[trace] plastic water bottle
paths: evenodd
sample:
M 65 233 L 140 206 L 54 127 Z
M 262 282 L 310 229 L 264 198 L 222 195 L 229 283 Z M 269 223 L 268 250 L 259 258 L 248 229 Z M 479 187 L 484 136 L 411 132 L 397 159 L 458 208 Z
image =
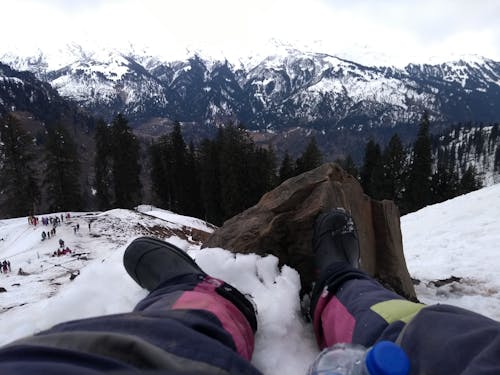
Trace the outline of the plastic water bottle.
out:
M 388 341 L 382 341 L 367 350 L 364 346 L 353 344 L 337 344 L 329 348 L 324 349 L 318 356 L 309 369 L 308 375 L 408 375 L 410 368 L 410 364 L 405 352 L 397 345 Z

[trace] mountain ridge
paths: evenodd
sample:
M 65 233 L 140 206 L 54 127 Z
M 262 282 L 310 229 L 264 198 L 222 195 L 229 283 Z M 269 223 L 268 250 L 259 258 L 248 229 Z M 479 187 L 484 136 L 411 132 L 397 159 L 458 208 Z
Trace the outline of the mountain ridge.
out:
M 500 62 L 476 56 L 469 59 L 435 65 L 425 64 L 408 64 L 405 68 L 368 66 L 325 53 L 305 52 L 285 46 L 278 53 L 248 65 L 235 65 L 228 60 L 221 61 L 196 54 L 185 60 L 168 61 L 161 57 L 151 55 L 144 51 L 123 52 L 110 49 L 87 50 L 75 44 L 58 60 L 43 53 L 29 57 L 1 54 L 0 59 L 18 69 L 28 69 L 41 79 L 49 83 L 64 97 L 72 99 L 91 112 L 108 119 L 117 112 L 122 112 L 130 118 L 133 124 L 140 124 L 156 117 L 202 124 L 220 124 L 235 120 L 254 130 L 278 130 L 296 126 L 311 127 L 328 132 L 342 127 L 357 128 L 384 127 L 418 123 L 422 112 L 428 109 L 434 121 L 497 121 L 500 115 Z

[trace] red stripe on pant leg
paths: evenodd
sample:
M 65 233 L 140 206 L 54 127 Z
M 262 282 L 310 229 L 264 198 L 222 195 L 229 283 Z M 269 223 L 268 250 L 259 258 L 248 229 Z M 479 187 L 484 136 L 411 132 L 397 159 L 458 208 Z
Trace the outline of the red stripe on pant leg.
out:
M 325 290 L 320 297 L 317 303 L 314 313 L 314 318 L 313 323 L 317 341 L 320 348 L 328 347 L 340 342 L 351 343 L 355 326 L 355 319 L 340 301 Z
M 204 281 L 199 284 L 191 291 L 184 292 L 174 304 L 171 309 L 198 309 L 208 311 L 215 315 L 219 320 L 224 328 L 232 337 L 238 353 L 245 359 L 250 360 L 254 349 L 254 336 L 250 325 L 241 311 L 229 301 L 217 293 L 215 289 L 224 283 L 219 280 L 210 277 L 206 277 Z

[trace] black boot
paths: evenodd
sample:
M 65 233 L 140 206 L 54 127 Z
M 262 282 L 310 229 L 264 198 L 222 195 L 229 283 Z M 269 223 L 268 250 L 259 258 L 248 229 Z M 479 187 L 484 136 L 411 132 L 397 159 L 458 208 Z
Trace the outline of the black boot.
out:
M 360 256 L 358 237 L 355 224 L 351 216 L 343 208 L 336 208 L 331 211 L 318 216 L 315 222 L 313 237 L 313 250 L 315 257 L 315 262 L 318 273 L 311 295 L 310 307 L 310 313 L 309 317 L 313 319 L 316 304 L 325 288 L 331 293 L 335 294 L 338 287 L 348 280 L 355 279 L 364 279 L 369 277 L 359 270 L 360 266 L 359 260 Z
M 346 262 L 355 268 L 359 270 L 359 260 L 360 254 L 358 238 L 356 227 L 352 218 L 343 208 L 336 208 L 329 212 L 319 215 L 315 222 L 313 237 L 313 252 L 315 256 L 315 262 L 316 268 L 320 275 L 331 264 L 339 262 Z
M 186 274 L 195 274 L 206 275 L 206 273 L 197 265 L 193 259 L 182 250 L 171 244 L 152 237 L 140 237 L 131 242 L 125 251 L 123 259 L 124 266 L 128 274 L 142 287 L 150 291 L 154 290 L 158 286 L 164 281 Z
M 131 242 L 125 251 L 123 259 L 124 266 L 128 274 L 142 287 L 150 291 L 154 290 L 163 282 L 182 275 L 191 274 L 200 275 L 202 279 L 208 276 L 196 263 L 191 257 L 182 250 L 167 242 L 151 237 L 139 237 Z M 231 302 L 244 314 L 255 333 L 257 328 L 256 315 L 254 307 L 247 297 L 227 283 L 224 283 L 216 289 L 217 293 Z

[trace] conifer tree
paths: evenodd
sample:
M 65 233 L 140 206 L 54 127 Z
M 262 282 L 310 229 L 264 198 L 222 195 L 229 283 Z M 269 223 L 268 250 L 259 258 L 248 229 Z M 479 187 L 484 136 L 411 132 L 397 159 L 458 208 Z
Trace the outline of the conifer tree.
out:
M 200 179 L 200 168 L 194 144 L 191 142 L 187 151 L 186 158 L 186 179 L 184 182 L 184 187 L 186 199 L 184 210 L 186 215 L 203 218 L 204 214 L 203 204 L 201 200 Z
M 382 190 L 383 182 L 383 172 L 382 155 L 380 145 L 373 140 L 370 140 L 367 144 L 365 150 L 364 163 L 361 170 L 360 176 L 363 189 L 366 194 L 375 199 L 381 199 L 383 194 Z
M 250 190 L 251 192 L 248 198 L 248 203 L 246 204 L 248 207 L 258 202 L 262 195 L 268 191 L 272 190 L 277 185 L 276 170 L 276 159 L 275 154 L 272 148 L 266 149 L 254 146 L 252 152 L 249 156 L 249 161 L 248 170 L 249 174 L 248 178 L 250 185 Z
M 151 176 L 153 184 L 153 189 L 160 200 L 162 206 L 179 213 L 191 215 L 198 215 L 204 211 L 200 207 L 200 194 L 198 172 L 198 168 L 195 156 L 194 145 L 188 151 L 181 132 L 180 123 L 176 122 L 172 131 L 168 136 L 161 137 L 159 141 L 151 146 L 151 157 L 152 163 Z
M 220 155 L 219 144 L 221 135 L 219 130 L 218 141 L 205 139 L 200 145 L 198 158 L 201 198 L 205 215 L 204 219 L 217 225 L 222 224 L 224 217 L 222 206 L 221 179 L 220 165 L 219 163 Z
M 80 161 L 76 146 L 68 131 L 61 124 L 49 129 L 45 145 L 46 149 L 45 161 L 46 161 L 44 185 L 46 186 L 47 196 L 51 211 L 70 211 L 80 210 L 82 206 L 82 201 L 80 183 Z
M 112 159 L 113 161 L 112 168 L 114 195 L 115 201 L 113 206 L 123 208 L 132 208 L 140 202 L 141 196 L 141 191 L 139 155 L 139 144 L 137 139 L 128 125 L 127 119 L 119 113 L 114 119 L 111 126 L 111 136 L 113 144 L 112 149 Z
M 465 194 L 480 189 L 482 185 L 478 177 L 477 171 L 474 166 L 469 166 L 464 173 L 461 178 L 458 190 L 458 195 Z
M 250 180 L 250 156 L 254 150 L 254 145 L 244 130 L 233 125 L 229 125 L 222 130 L 218 138 L 220 152 L 219 157 L 222 200 L 222 207 L 224 219 L 231 217 L 251 206 L 247 203 L 253 199 L 252 184 Z
M 186 193 L 186 186 L 188 183 L 188 177 L 191 172 L 187 168 L 187 148 L 181 132 L 180 123 L 176 121 L 172 133 L 170 134 L 171 152 L 172 152 L 170 156 L 172 164 L 172 186 L 173 200 L 172 209 L 177 212 L 186 213 L 186 208 L 189 204 L 189 198 Z
M 431 202 L 432 198 L 431 184 L 432 172 L 432 165 L 431 142 L 429 132 L 429 128 L 430 124 L 428 114 L 424 113 L 413 149 L 406 192 L 405 193 L 405 207 L 411 212 L 426 206 Z
M 158 200 L 159 207 L 170 209 L 172 208 L 172 170 L 170 157 L 171 153 L 171 147 L 169 137 L 165 135 L 161 137 L 150 146 L 151 172 L 152 188 Z
M 283 157 L 279 171 L 279 183 L 281 183 L 290 178 L 295 176 L 295 173 L 294 162 L 287 151 L 285 151 L 284 157 Z
M 198 155 L 199 164 L 202 202 L 207 220 L 219 225 L 225 220 L 239 213 L 255 204 L 263 194 L 275 186 L 276 170 L 274 151 L 261 149 L 257 147 L 243 128 L 232 125 L 219 128 L 218 134 L 215 140 L 206 140 L 201 143 Z
M 95 185 L 97 202 L 99 209 L 106 210 L 112 207 L 113 198 L 114 191 L 112 167 L 113 165 L 113 145 L 112 141 L 111 130 L 103 120 L 97 120 L 95 136 L 96 152 L 94 161 L 95 175 Z
M 309 142 L 305 150 L 301 156 L 296 160 L 296 169 L 295 174 L 298 175 L 321 166 L 323 161 L 323 157 L 321 152 L 318 147 L 315 137 L 312 137 Z
M 433 174 L 431 187 L 432 191 L 432 199 L 431 203 L 437 203 L 442 202 L 457 196 L 459 189 L 459 180 L 458 175 L 454 169 L 453 165 L 446 162 L 446 158 L 443 157 L 442 160 L 438 159 L 438 162 L 436 172 Z
M 33 148 L 33 138 L 22 129 L 20 124 L 14 116 L 8 114 L 0 122 L 0 147 L 1 153 L 0 166 L 0 187 L 2 194 L 2 210 L 3 214 L 9 217 L 26 216 L 31 213 L 35 213 L 37 206 L 40 201 L 40 192 L 36 173 L 33 165 L 34 159 Z
M 398 134 L 394 134 L 384 151 L 382 158 L 383 177 L 382 190 L 382 198 L 394 200 L 398 204 L 400 203 L 404 189 L 406 172 L 406 153 L 400 138 Z

